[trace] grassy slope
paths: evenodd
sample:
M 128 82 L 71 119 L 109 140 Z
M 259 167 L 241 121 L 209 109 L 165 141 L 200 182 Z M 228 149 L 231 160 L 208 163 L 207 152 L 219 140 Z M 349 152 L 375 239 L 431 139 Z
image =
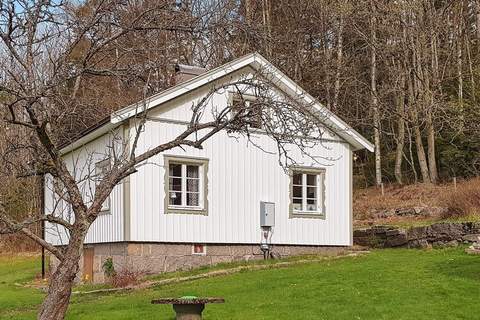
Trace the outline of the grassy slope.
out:
M 207 296 L 224 296 L 228 302 L 223 305 L 208 305 L 205 312 L 205 319 L 395 319 L 474 319 L 480 316 L 480 257 L 465 255 L 462 249 L 452 249 L 423 251 L 398 249 L 375 251 L 365 257 L 349 258 L 296 266 L 291 268 L 244 272 L 228 276 L 208 279 L 153 289 L 120 294 L 74 296 L 68 319 L 173 319 L 171 306 L 149 305 L 152 298 L 188 295 Z M 9 284 L 7 294 L 0 293 L 0 319 L 34 319 L 33 312 L 24 312 L 25 304 L 29 309 L 34 301 L 38 302 L 40 297 L 34 290 L 13 288 Z M 1 265 L 0 271 L 14 267 L 16 276 L 8 272 L 7 280 L 1 279 L 9 283 L 32 276 L 29 268 L 19 269 L 24 262 L 20 262 L 20 267 Z M 14 313 L 3 311 L 5 305 L 18 310 Z M 16 295 L 10 297 L 8 292 Z
M 19 256 L 21 257 L 5 256 L 0 256 L 0 318 L 4 317 L 8 318 L 11 317 L 16 319 L 20 318 L 12 316 L 19 312 L 35 310 L 37 305 L 41 302 L 43 295 L 37 290 L 22 287 L 16 284 L 27 282 L 33 279 L 40 269 L 40 259 L 37 257 Z

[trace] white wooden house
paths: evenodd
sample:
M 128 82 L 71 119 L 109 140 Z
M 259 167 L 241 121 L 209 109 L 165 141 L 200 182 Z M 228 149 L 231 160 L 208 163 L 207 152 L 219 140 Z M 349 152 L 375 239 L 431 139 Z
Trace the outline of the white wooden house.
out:
M 326 133 L 319 144 L 309 151 L 314 155 L 331 161 L 314 161 L 294 149 L 290 155 L 298 164 L 286 170 L 279 165 L 275 142 L 260 130 L 251 137 L 255 142 L 255 146 L 242 136 L 233 139 L 225 132 L 218 133 L 205 143 L 202 150 L 187 147 L 174 149 L 158 155 L 139 167 L 137 171 L 115 187 L 98 218 L 91 227 L 86 238 L 83 263 L 83 277 L 97 281 L 103 281 L 102 264 L 108 257 L 112 257 L 116 268 L 135 268 L 140 271 L 157 272 L 262 256 L 260 244 L 265 243 L 273 254 L 282 255 L 334 251 L 352 245 L 352 166 L 353 152 L 362 149 L 374 150 L 366 139 L 329 111 L 256 52 L 194 77 L 147 99 L 143 104 L 149 118 L 137 144 L 139 153 L 171 139 L 184 128 L 190 119 L 191 104 L 206 95 L 214 84 L 227 83 L 261 69 L 270 71 L 273 90 L 312 105 L 325 115 Z M 124 145 L 116 142 L 120 136 L 128 144 L 139 108 L 131 106 L 111 114 L 111 118 L 87 133 L 76 141 L 62 149 L 65 159 L 84 189 L 86 200 L 93 192 L 96 183 L 83 179 L 89 174 L 107 169 L 109 165 L 108 154 Z M 68 215 L 68 207 L 57 201 L 52 182 L 46 178 L 46 213 L 62 211 L 62 215 Z M 46 229 L 47 240 L 56 245 L 68 243 L 68 233 L 57 225 L 47 224 Z M 227 105 L 232 98 L 232 92 L 225 90 L 214 93 L 211 99 L 211 106 Z M 271 216 L 262 222 L 270 226 L 261 228 L 261 202 Z M 267 240 L 263 231 L 268 231 Z

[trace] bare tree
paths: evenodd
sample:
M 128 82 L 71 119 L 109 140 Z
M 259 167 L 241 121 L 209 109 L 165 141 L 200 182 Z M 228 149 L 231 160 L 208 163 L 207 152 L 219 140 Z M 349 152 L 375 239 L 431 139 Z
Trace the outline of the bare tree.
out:
M 175 138 L 139 153 L 138 144 L 149 115 L 144 101 L 135 105 L 134 131 L 125 137 L 112 130 L 113 139 L 103 157 L 109 161 L 108 169 L 96 172 L 90 168 L 70 168 L 64 158 L 61 147 L 73 139 L 66 139 L 63 130 L 66 121 L 60 121 L 81 106 L 77 99 L 79 87 L 78 82 L 85 78 L 112 77 L 123 83 L 143 83 L 142 96 L 148 95 L 153 71 L 148 68 L 134 69 L 152 62 L 147 59 L 128 67 L 121 52 L 128 48 L 127 40 L 148 32 L 172 30 L 179 32 L 190 32 L 181 19 L 168 19 L 178 13 L 169 1 L 146 3 L 106 1 L 90 4 L 85 8 L 73 7 L 68 3 L 53 1 L 34 2 L 25 0 L 17 3 L 2 1 L 0 7 L 1 68 L 6 71 L 0 82 L 0 91 L 7 97 L 0 102 L 3 123 L 15 130 L 24 132 L 27 139 L 12 142 L 5 159 L 18 158 L 24 161 L 11 161 L 12 172 L 17 178 L 38 175 L 46 175 L 51 178 L 49 184 L 57 198 L 52 211 L 30 216 L 21 221 L 13 220 L 7 213 L 8 199 L 0 199 L 0 232 L 5 233 L 23 233 L 53 254 L 60 261 L 50 280 L 48 292 L 39 312 L 38 319 L 63 319 L 68 307 L 73 284 L 78 271 L 85 237 L 91 225 L 97 218 L 105 201 L 117 184 L 135 172 L 137 168 L 154 156 L 173 148 L 186 146 L 202 149 L 205 141 L 224 129 L 231 134 L 250 137 L 252 129 L 260 122 L 263 129 L 277 144 L 280 163 L 285 166 L 293 161 L 289 156 L 289 150 L 296 146 L 307 156 L 309 148 L 318 143 L 326 128 L 322 124 L 324 115 L 310 105 L 273 92 L 269 83 L 270 70 L 262 70 L 255 74 L 227 84 L 215 84 L 207 95 L 192 107 L 190 121 Z M 255 102 L 212 107 L 211 98 L 214 93 L 227 88 L 236 88 L 241 98 L 243 90 L 254 91 L 258 98 Z M 45 221 L 65 230 L 68 240 L 63 247 L 51 245 L 28 227 L 40 221 Z M 85 188 L 90 188 L 92 181 L 96 185 L 85 198 Z M 84 170 L 79 180 L 77 169 Z M 70 59 L 75 51 L 75 63 Z M 86 10 L 79 16 L 78 10 Z
M 381 123 L 379 106 L 378 102 L 377 83 L 377 29 L 377 16 L 376 9 L 374 1 L 371 1 L 370 5 L 372 10 L 371 23 L 371 49 L 371 63 L 370 67 L 371 75 L 371 93 L 373 117 L 374 133 L 375 155 L 375 177 L 376 185 L 379 186 L 382 184 L 382 175 L 381 152 Z

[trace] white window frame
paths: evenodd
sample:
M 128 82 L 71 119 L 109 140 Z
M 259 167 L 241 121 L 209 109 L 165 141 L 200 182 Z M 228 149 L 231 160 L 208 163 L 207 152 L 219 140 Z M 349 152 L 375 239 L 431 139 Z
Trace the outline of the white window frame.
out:
M 165 164 L 165 212 L 168 213 L 191 214 L 195 214 L 208 215 L 208 202 L 207 198 L 208 186 L 207 174 L 208 168 L 208 159 L 198 158 L 192 158 L 173 156 L 164 156 Z M 198 178 L 199 182 L 198 190 L 199 200 L 198 206 L 191 206 L 187 205 L 187 165 L 199 166 L 199 174 Z M 170 164 L 176 164 L 181 165 L 181 177 L 172 176 L 175 178 L 181 178 L 181 190 L 175 192 L 181 192 L 181 205 L 174 205 L 170 204 L 170 192 L 171 194 L 170 185 Z
M 290 218 L 325 218 L 325 168 L 295 167 L 290 169 Z M 307 185 L 307 175 L 316 175 L 316 198 L 315 198 L 317 206 L 316 210 L 306 210 L 307 206 L 307 189 L 310 185 Z M 299 197 L 294 197 L 293 190 L 294 185 L 293 180 L 294 174 L 302 174 L 302 210 L 295 209 L 293 199 Z M 299 184 L 294 186 L 300 186 Z
M 175 161 L 171 161 L 173 162 L 169 162 L 169 166 L 173 164 L 181 166 L 181 177 L 175 176 L 170 176 L 170 172 L 167 173 L 169 178 L 181 178 L 181 191 L 180 189 L 181 197 L 181 205 L 173 205 L 169 203 L 169 208 L 176 208 L 195 209 L 199 210 L 203 209 L 203 168 L 202 164 L 186 163 Z M 199 193 L 199 203 L 197 206 L 187 205 L 187 193 Z M 198 192 L 187 192 L 187 179 L 198 179 Z M 198 166 L 198 178 L 187 178 L 187 166 Z M 172 192 L 178 193 L 179 191 L 169 189 L 169 197 Z
M 106 159 L 95 163 L 95 187 L 97 187 L 99 183 L 100 180 L 103 179 L 104 171 L 105 167 L 108 173 L 109 169 L 110 171 L 111 165 L 110 159 Z M 111 204 L 110 195 L 109 195 L 104 202 L 99 213 L 100 214 L 109 214 L 111 211 Z

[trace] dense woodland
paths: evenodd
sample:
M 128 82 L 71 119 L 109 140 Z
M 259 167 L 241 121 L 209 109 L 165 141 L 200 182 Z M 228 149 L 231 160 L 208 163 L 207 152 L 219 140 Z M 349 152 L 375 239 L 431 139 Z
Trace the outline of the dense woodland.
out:
M 334 112 L 375 143 L 376 153 L 359 152 L 355 160 L 356 186 L 361 187 L 383 183 L 408 184 L 418 182 L 434 183 L 451 180 L 453 176 L 469 178 L 480 174 L 480 86 L 480 0 L 364 0 L 360 1 L 306 0 L 258 0 L 106 1 L 94 0 L 80 5 L 67 2 L 58 2 L 78 23 L 78 33 L 94 14 L 109 22 L 106 27 L 91 34 L 85 34 L 68 55 L 67 73 L 80 68 L 81 58 L 88 47 L 115 33 L 115 25 L 127 23 L 143 10 L 156 10 L 155 28 L 145 28 L 133 36 L 125 36 L 108 44 L 107 49 L 96 55 L 97 67 L 69 80 L 56 99 L 56 110 L 51 111 L 59 143 L 74 139 L 83 130 L 103 119 L 112 111 L 174 85 L 174 64 L 181 63 L 211 68 L 257 50 Z M 0 193 L 10 200 L 7 210 L 16 217 L 36 210 L 38 197 L 23 199 L 25 194 L 37 194 L 37 180 L 17 180 L 8 162 L 16 162 L 18 155 L 14 150 L 26 136 L 10 125 L 0 127 L 6 140 L 1 143 L 3 181 L 9 181 L 0 186 Z M 5 22 L 11 2 L 2 0 L 0 10 Z M 20 13 L 27 10 L 31 3 L 19 1 L 15 10 Z M 0 77 L 8 78 L 8 68 L 1 68 Z M 6 92 L 0 92 L 0 99 L 6 99 Z M 8 30 L 8 25 L 1 23 L 2 30 Z
M 396 1 L 264 0 L 191 0 L 165 3 L 163 22 L 166 27 L 161 30 L 145 30 L 143 36 L 125 40 L 111 47 L 111 52 L 123 66 L 116 74 L 94 73 L 71 82 L 65 90 L 72 90 L 84 106 L 80 109 L 70 110 L 61 117 L 64 130 L 68 137 L 102 118 L 112 110 L 173 85 L 174 63 L 182 63 L 211 68 L 253 51 L 258 51 L 301 85 L 327 107 L 339 115 L 373 142 L 377 150 L 375 154 L 359 153 L 355 164 L 359 186 L 396 182 L 401 184 L 418 182 L 435 183 L 457 177 L 479 176 L 480 170 L 479 90 L 480 74 L 480 0 L 400 0 Z M 131 13 L 128 5 L 111 8 L 111 19 L 127 19 Z M 76 14 L 88 16 L 95 1 L 74 9 Z M 139 75 L 133 81 L 131 75 L 123 81 L 121 72 Z M 71 67 L 75 69 L 75 52 L 71 53 Z M 148 7 L 148 1 L 140 1 L 136 5 Z M 85 44 L 79 43 L 77 48 L 80 52 Z
M 62 132 L 58 142 L 72 140 L 83 130 L 101 120 L 112 111 L 149 95 L 174 85 L 174 64 L 181 63 L 212 68 L 245 54 L 258 51 L 301 85 L 327 107 L 340 116 L 375 144 L 376 154 L 359 153 L 355 162 L 357 187 L 391 182 L 404 183 L 449 181 L 453 176 L 464 177 L 478 176 L 480 172 L 479 88 L 480 76 L 480 0 L 364 0 L 360 1 L 302 0 L 247 0 L 105 1 L 95 0 L 81 4 L 62 2 L 80 23 L 100 11 L 103 19 L 110 19 L 110 27 L 83 37 L 68 56 L 68 67 L 73 71 L 80 67 L 78 58 L 92 43 L 115 33 L 115 23 L 125 23 L 143 9 L 155 6 L 162 14 L 156 16 L 158 28 L 146 29 L 132 37 L 124 37 L 109 44 L 103 56 L 96 57 L 99 67 L 72 79 L 63 87 L 75 104 L 68 99 L 59 99 L 55 126 Z M 116 68 L 114 73 L 108 66 L 114 59 Z M 8 7 L 10 2 L 3 0 L 0 9 Z

